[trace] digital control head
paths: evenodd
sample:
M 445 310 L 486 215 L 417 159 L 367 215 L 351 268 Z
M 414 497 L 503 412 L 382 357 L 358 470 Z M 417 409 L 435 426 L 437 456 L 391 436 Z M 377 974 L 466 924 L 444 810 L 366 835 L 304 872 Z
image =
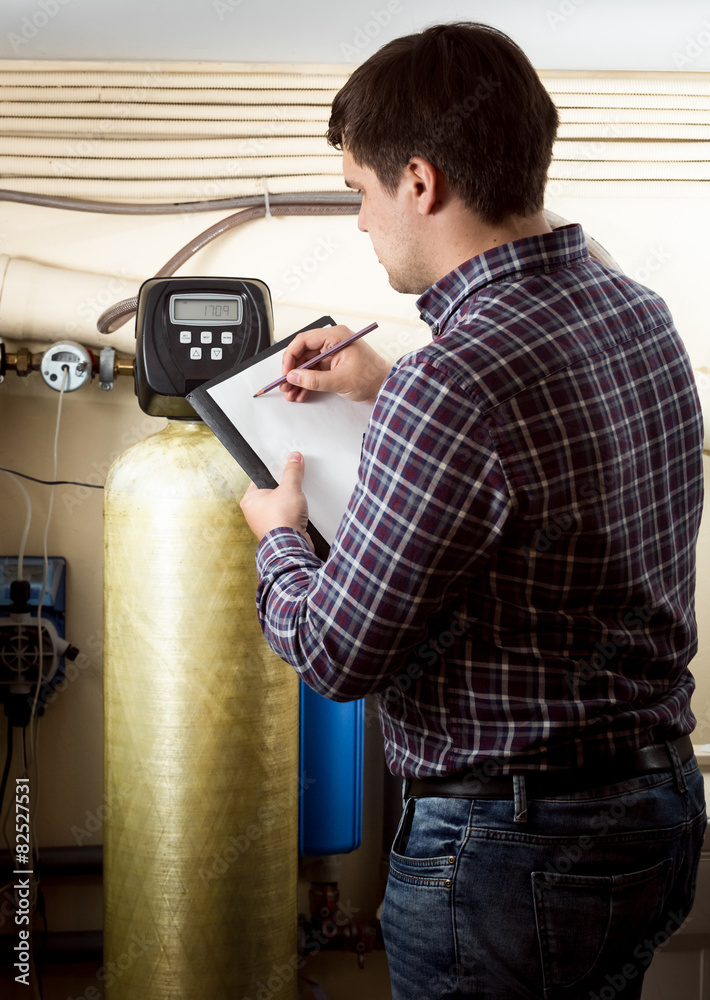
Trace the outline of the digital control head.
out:
M 136 321 L 136 339 L 135 390 L 142 410 L 151 415 L 194 420 L 200 419 L 184 397 L 194 389 L 270 346 L 273 339 L 273 322 L 269 288 L 257 279 L 215 277 L 150 278 L 139 288 Z

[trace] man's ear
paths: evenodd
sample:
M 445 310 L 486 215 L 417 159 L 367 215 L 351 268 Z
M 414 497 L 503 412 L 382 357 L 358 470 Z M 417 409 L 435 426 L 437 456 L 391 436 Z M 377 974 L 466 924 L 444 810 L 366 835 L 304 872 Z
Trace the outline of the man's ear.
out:
M 406 168 L 406 176 L 410 183 L 413 196 L 416 201 L 417 212 L 422 215 L 433 214 L 442 203 L 445 193 L 446 186 L 443 176 L 439 170 L 427 160 L 421 157 L 412 157 Z

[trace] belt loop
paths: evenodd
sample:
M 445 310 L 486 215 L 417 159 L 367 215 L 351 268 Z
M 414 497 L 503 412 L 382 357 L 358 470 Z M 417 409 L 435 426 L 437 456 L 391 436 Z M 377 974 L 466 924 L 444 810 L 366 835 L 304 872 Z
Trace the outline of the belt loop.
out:
M 411 785 L 411 778 L 404 778 L 402 784 L 402 807 L 404 808 L 406 804 L 408 798 Z
M 687 792 L 687 785 L 685 781 L 682 763 L 675 742 L 665 741 L 666 750 L 673 770 L 675 784 L 679 793 L 684 794 Z
M 527 820 L 527 803 L 525 779 L 525 775 L 513 775 L 514 803 L 514 810 L 515 814 L 514 819 L 516 823 L 525 823 Z

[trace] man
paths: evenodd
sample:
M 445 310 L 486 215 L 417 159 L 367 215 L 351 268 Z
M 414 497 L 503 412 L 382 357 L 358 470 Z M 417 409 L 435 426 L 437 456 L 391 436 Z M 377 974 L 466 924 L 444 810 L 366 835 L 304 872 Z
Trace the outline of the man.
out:
M 339 701 L 377 693 L 389 767 L 404 778 L 407 803 L 392 853 L 383 922 L 394 1000 L 638 998 L 653 949 L 679 927 L 690 908 L 705 821 L 702 783 L 687 735 L 692 731 L 690 658 L 695 654 L 694 553 L 702 500 L 701 419 L 691 368 L 665 304 L 653 292 L 590 259 L 579 225 L 550 230 L 541 208 L 557 121 L 556 110 L 525 56 L 509 38 L 482 24 L 438 26 L 388 44 L 354 72 L 334 101 L 328 139 L 343 150 L 344 180 L 364 197 L 359 220 L 396 290 L 415 293 L 433 341 L 389 367 L 362 341 L 334 356 L 328 370 L 294 373 L 292 368 L 347 334 L 343 328 L 302 334 L 285 354 L 288 399 L 306 404 L 309 391 L 325 390 L 374 401 L 357 484 L 325 564 L 309 547 L 302 455 L 292 454 L 277 490 L 247 490 L 242 509 L 258 539 L 258 610 L 267 641 L 316 690 Z

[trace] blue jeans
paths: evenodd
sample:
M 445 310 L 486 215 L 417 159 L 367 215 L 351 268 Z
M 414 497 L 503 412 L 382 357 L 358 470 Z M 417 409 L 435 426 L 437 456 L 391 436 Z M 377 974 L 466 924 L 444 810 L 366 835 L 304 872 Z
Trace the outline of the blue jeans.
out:
M 516 817 L 513 799 L 409 797 L 392 850 L 382 923 L 394 1000 L 629 1000 L 638 1000 L 653 950 L 681 926 L 692 904 L 705 823 L 703 780 L 694 757 L 683 767 L 649 774 L 589 791 L 527 800 L 527 818 Z

